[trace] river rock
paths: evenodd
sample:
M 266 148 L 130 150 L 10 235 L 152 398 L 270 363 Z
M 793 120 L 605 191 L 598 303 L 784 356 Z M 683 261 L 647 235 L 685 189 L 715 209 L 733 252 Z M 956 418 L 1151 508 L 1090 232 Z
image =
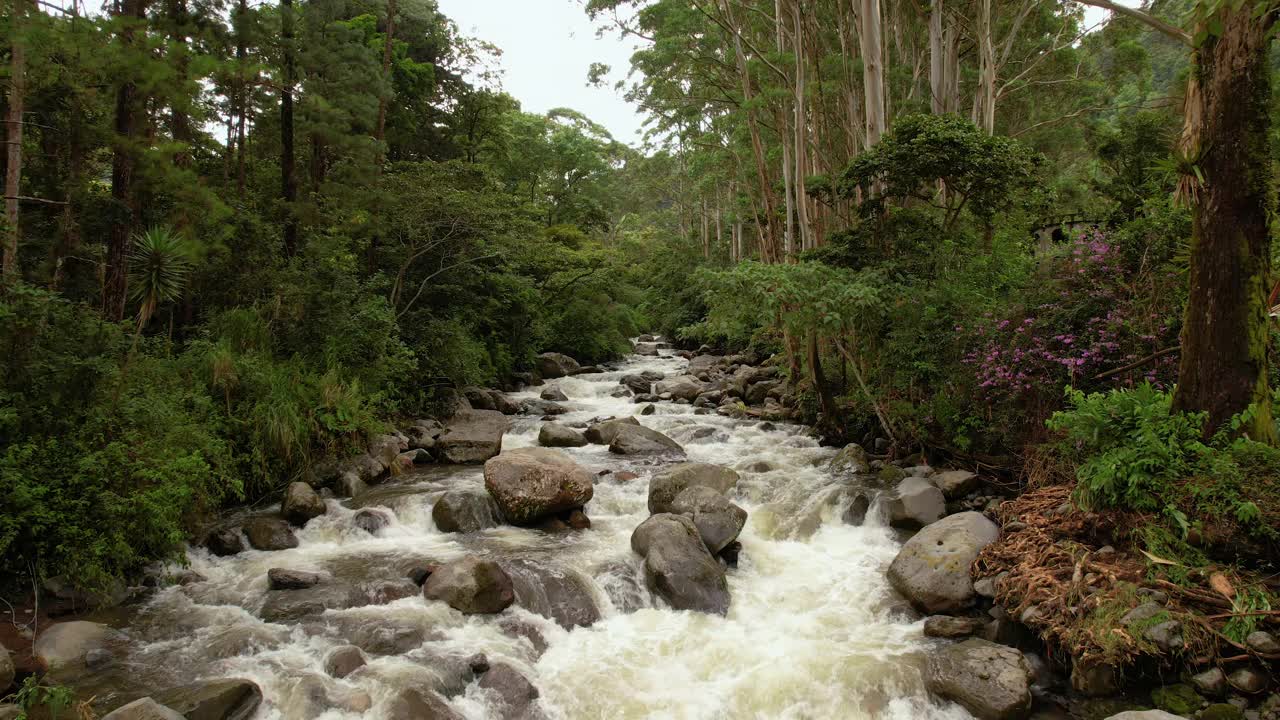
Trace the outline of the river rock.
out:
M 618 381 L 636 395 L 652 393 L 653 383 L 663 378 L 660 377 L 656 380 L 642 374 L 629 374 L 624 376 Z
M 1105 720 L 1185 720 L 1180 716 L 1171 714 L 1162 710 L 1147 710 L 1143 711 L 1125 711 L 1107 717 Z
M 887 503 L 890 523 L 893 527 L 912 528 L 919 528 L 938 520 L 946 514 L 946 505 L 944 493 L 926 479 L 917 477 L 908 477 L 899 484 L 893 496 Z
M 156 695 L 156 701 L 175 710 L 189 720 L 246 720 L 254 715 L 262 700 L 262 692 L 254 682 L 246 679 L 223 679 L 194 683 L 170 689 Z
M 508 418 L 500 412 L 487 410 L 466 410 L 458 413 L 450 420 L 446 431 L 437 441 L 437 451 L 442 460 L 456 464 L 477 464 L 482 463 L 501 452 L 502 438 L 509 426 Z
M 538 614 L 553 620 L 565 629 L 590 626 L 600 619 L 600 612 L 595 602 L 590 583 L 577 575 L 574 571 L 528 560 L 510 560 L 501 564 L 512 583 L 516 604 Z
M 326 677 L 314 674 L 307 674 L 290 685 L 288 694 L 277 700 L 284 711 L 283 720 L 309 720 L 326 715 L 329 711 L 334 710 L 346 713 L 365 714 L 372 708 L 372 698 L 366 691 L 330 681 Z
M 352 521 L 354 526 L 359 528 L 372 535 L 376 535 L 390 524 L 390 518 L 387 512 L 381 510 L 369 508 L 365 508 L 355 513 Z
M 391 701 L 386 711 L 384 720 L 463 720 L 463 716 L 453 711 L 442 697 L 433 691 L 422 689 L 410 688 L 402 691 Z
M 926 683 L 930 691 L 960 704 L 980 720 L 1012 720 L 1028 717 L 1031 707 L 1031 671 L 1019 650 L 973 638 L 962 642 L 942 648 L 929 658 Z
M 331 676 L 340 679 L 346 677 L 356 670 L 366 665 L 366 661 L 362 651 L 354 645 L 343 645 L 334 649 L 326 656 L 324 664 L 325 672 Z
M 1234 689 L 1240 692 L 1251 695 L 1259 693 L 1266 689 L 1269 685 L 1269 674 L 1250 667 L 1242 667 L 1229 674 L 1227 678 L 1228 684 Z
M 1222 669 L 1217 667 L 1212 667 L 1204 671 L 1190 676 L 1189 683 L 1200 693 L 1212 697 L 1221 697 L 1227 692 L 1227 681 L 1226 676 Z
M 515 415 L 521 413 L 523 409 L 523 404 L 503 393 L 498 392 L 494 392 L 492 396 L 493 398 L 495 409 L 505 415 Z
M 581 447 L 589 444 L 584 434 L 572 428 L 557 423 L 547 422 L 541 426 L 538 437 L 538 444 L 545 447 Z
M 521 719 L 540 717 L 534 706 L 541 693 L 517 670 L 508 663 L 500 662 L 493 665 L 480 679 L 478 685 L 480 689 L 493 693 L 498 699 L 500 718 Z
M 51 672 L 83 670 L 91 654 L 109 653 L 124 642 L 125 636 L 117 630 L 103 624 L 86 621 L 69 621 L 54 624 L 38 635 L 33 648 L 33 655 L 41 667 Z
M 643 557 L 646 585 L 676 610 L 690 610 L 723 615 L 727 614 L 730 598 L 723 567 L 712 557 L 692 521 L 687 517 L 666 513 L 651 516 L 638 526 L 631 537 L 632 550 Z
M 473 386 L 463 388 L 461 392 L 466 398 L 472 409 L 485 410 L 496 410 L 492 392 L 489 389 Z
M 543 379 L 553 379 L 575 374 L 580 368 L 579 362 L 568 356 L 560 353 L 549 352 L 538 355 L 536 362 L 536 368 Z
M 558 385 L 552 385 L 546 387 L 540 392 L 539 397 L 544 400 L 556 402 L 567 402 L 570 398 L 560 389 Z
M 326 506 L 324 500 L 305 482 L 296 481 L 289 484 L 285 491 L 281 507 L 281 513 L 287 521 L 298 526 L 303 526 L 310 520 L 326 513 Z
M 731 502 L 719 491 L 703 485 L 694 485 L 683 490 L 671 504 L 671 513 L 688 516 L 693 522 L 702 540 L 712 555 L 717 554 L 736 539 L 744 526 L 747 518 L 747 511 Z
M 638 425 L 636 426 L 623 426 L 619 432 L 610 443 L 608 448 L 610 452 L 621 455 L 674 455 L 683 457 L 685 453 L 683 447 L 669 437 L 653 429 Z
M 236 555 L 244 550 L 244 541 L 239 531 L 234 528 L 224 528 L 210 532 L 205 540 L 204 545 L 213 555 L 221 557 Z
M 361 606 L 368 603 L 368 597 L 357 588 L 338 582 L 329 582 L 299 589 L 279 590 L 268 590 L 259 615 L 264 621 L 279 624 L 291 623 L 310 616 L 322 614 L 327 610 L 338 610 Z
M 368 488 L 367 484 L 355 472 L 347 471 L 340 474 L 335 481 L 334 488 L 335 494 L 341 497 L 355 497 L 365 492 Z
M 945 638 L 959 638 L 975 635 L 983 627 L 984 621 L 979 618 L 961 617 L 942 615 L 934 615 L 925 619 L 923 632 L 926 637 Z
M 640 342 L 635 344 L 633 351 L 637 355 L 645 357 L 651 357 L 659 355 L 657 343 L 647 342 Z
M 524 414 L 542 416 L 550 416 L 561 415 L 567 413 L 568 409 L 557 403 L 550 401 L 537 398 L 530 398 L 521 402 L 521 413 Z
M 639 422 L 634 416 L 625 418 L 614 419 L 592 424 L 584 433 L 585 438 L 592 444 L 608 445 L 613 441 L 624 426 L 640 426 Z
M 687 462 L 674 465 L 653 476 L 650 481 L 648 497 L 648 508 L 651 514 L 673 512 L 672 507 L 677 496 L 687 488 L 695 486 L 707 487 L 719 493 L 725 493 L 736 486 L 740 478 L 738 472 L 723 466 L 709 463 Z
M 435 447 L 436 440 L 444 431 L 443 427 L 439 421 L 431 419 L 422 419 L 405 428 L 403 432 L 408 440 L 408 449 L 424 449 L 430 451 Z
M 828 464 L 828 468 L 832 473 L 853 475 L 864 474 L 870 472 L 866 451 L 859 445 L 855 443 L 850 443 L 837 453 Z
M 546 517 L 584 506 L 593 497 L 593 482 L 591 474 L 561 451 L 545 448 L 521 448 L 505 452 L 487 461 L 484 468 L 485 487 L 497 504 L 502 516 L 509 522 L 519 525 L 531 525 Z
M 158 703 L 150 697 L 144 697 L 122 706 L 102 717 L 101 720 L 184 720 L 184 716 L 172 709 Z
M 292 590 L 305 589 L 319 584 L 321 577 L 319 573 L 285 568 L 270 568 L 268 572 L 268 585 L 271 590 Z
M 888 574 L 891 584 L 919 611 L 931 614 L 955 612 L 973 605 L 975 595 L 970 575 L 970 566 L 980 550 L 997 539 L 999 531 L 995 524 L 978 512 L 963 512 L 945 518 L 926 527 L 909 540 L 891 563 Z
M 511 605 L 515 599 L 511 579 L 495 561 L 472 556 L 443 565 L 430 575 L 423 587 L 424 596 L 429 600 L 441 600 L 465 614 L 491 614 L 500 612 Z
M 454 532 L 469 533 L 501 525 L 501 518 L 497 504 L 488 493 L 472 489 L 460 488 L 447 491 L 438 499 L 432 509 L 432 517 L 438 529 L 443 532 Z
M 1255 652 L 1265 654 L 1280 654 L 1280 641 L 1271 633 L 1265 631 L 1257 630 L 1249 634 L 1246 638 L 1245 643 L 1247 647 Z
M 682 375 L 657 382 L 655 390 L 658 395 L 670 394 L 673 399 L 681 399 L 692 401 L 698 397 L 704 390 L 703 383 L 691 375 Z
M 294 548 L 298 546 L 298 540 L 288 523 L 282 519 L 262 516 L 252 518 L 244 523 L 243 529 L 251 547 L 258 550 L 269 551 L 274 551 Z
M 977 489 L 980 483 L 980 478 L 974 473 L 964 470 L 951 470 L 938 473 L 930 477 L 931 482 L 941 490 L 947 500 L 956 500 L 962 498 Z

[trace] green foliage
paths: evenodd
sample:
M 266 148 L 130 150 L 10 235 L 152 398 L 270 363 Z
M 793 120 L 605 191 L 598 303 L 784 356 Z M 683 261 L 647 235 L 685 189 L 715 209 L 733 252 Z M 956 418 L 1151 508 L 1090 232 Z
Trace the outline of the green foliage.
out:
M 44 684 L 37 675 L 28 675 L 19 688 L 10 698 L 18 707 L 18 714 L 15 720 L 26 720 L 37 710 L 47 713 L 49 717 L 55 720 L 74 703 L 74 695 L 72 689 L 66 686 L 51 684 Z
M 135 238 L 130 257 L 129 295 L 132 300 L 139 303 L 138 324 L 143 327 L 161 304 L 174 302 L 178 300 L 184 288 L 187 276 L 191 268 L 188 252 L 181 238 L 166 228 L 150 228 Z

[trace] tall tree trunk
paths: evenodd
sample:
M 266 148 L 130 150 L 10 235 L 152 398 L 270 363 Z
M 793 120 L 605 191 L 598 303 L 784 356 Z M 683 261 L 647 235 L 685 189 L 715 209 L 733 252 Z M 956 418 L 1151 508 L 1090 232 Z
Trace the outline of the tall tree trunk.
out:
M 1270 281 L 1270 225 L 1275 206 L 1270 145 L 1270 95 L 1269 44 L 1275 9 L 1255 19 L 1250 3 L 1237 11 L 1224 4 L 1216 15 L 1222 22 L 1222 35 L 1208 38 L 1193 54 L 1182 148 L 1186 158 L 1196 161 L 1204 180 L 1194 201 L 1189 294 L 1181 340 L 1181 356 L 1174 410 L 1207 412 L 1206 436 L 1253 403 L 1258 411 L 1245 429 L 1253 439 L 1276 445 L 1267 375 L 1269 335 L 1267 299 Z
M 20 233 L 20 201 L 23 160 L 22 156 L 26 84 L 24 23 L 27 10 L 27 0 L 14 0 L 12 24 L 10 93 L 8 98 L 6 175 L 4 193 L 5 197 L 6 229 L 4 242 L 0 255 L 0 279 L 4 285 L 18 277 L 18 252 Z
M 291 258 L 296 254 L 298 246 L 298 226 L 295 207 L 297 197 L 296 164 L 294 141 L 294 83 L 295 79 L 294 38 L 294 21 L 293 0 L 280 0 L 282 21 L 283 61 L 283 86 L 281 92 L 281 178 L 284 209 L 283 243 L 286 256 Z
M 979 15 L 977 27 L 979 55 L 979 74 L 978 85 L 975 92 L 972 121 L 989 135 L 994 134 L 995 92 L 997 70 L 995 58 L 992 22 L 992 0 L 979 0 L 977 7 Z
M 116 215 L 109 235 L 103 284 L 102 307 L 107 320 L 121 321 L 124 316 L 128 279 L 129 246 L 138 222 L 140 210 L 134 175 L 137 163 L 138 136 L 145 101 L 131 76 L 122 79 L 116 93 L 115 118 L 115 143 L 112 166 L 112 198 Z M 136 34 L 145 24 L 146 0 L 121 0 L 118 12 L 122 23 L 120 34 L 122 47 L 130 50 L 137 45 Z
M 374 137 L 381 144 L 385 138 L 385 128 L 388 100 L 387 94 L 392 92 L 391 86 L 392 82 L 391 67 L 396 10 L 396 0 L 388 0 L 387 9 L 387 21 L 382 60 L 382 74 L 386 84 L 385 93 L 379 96 L 377 118 Z
M 236 93 L 236 181 L 237 195 L 242 198 L 245 190 L 246 168 L 246 119 L 249 94 L 247 76 L 247 42 L 245 25 L 248 21 L 248 11 L 247 0 L 238 0 L 237 7 L 233 21 L 236 41 L 236 64 L 237 70 Z
M 879 0 L 851 0 L 862 4 L 859 15 L 861 54 L 863 62 L 863 77 L 867 148 L 877 144 L 886 127 L 883 67 L 882 26 Z
M 943 10 L 943 0 L 932 0 L 931 5 L 929 28 L 930 79 L 931 109 L 934 114 L 942 114 L 946 112 L 945 105 L 945 71 L 946 61 L 944 53 Z

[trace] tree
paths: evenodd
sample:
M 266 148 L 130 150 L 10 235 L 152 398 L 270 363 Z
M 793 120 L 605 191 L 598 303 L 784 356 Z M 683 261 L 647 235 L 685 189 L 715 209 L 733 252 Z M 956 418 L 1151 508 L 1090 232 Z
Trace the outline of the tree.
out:
M 18 252 L 20 233 L 20 206 L 25 92 L 26 82 L 24 20 L 27 12 L 25 0 L 14 0 L 11 24 L 12 28 L 10 87 L 8 96 L 6 173 L 4 189 L 6 228 L 4 244 L 0 248 L 0 283 L 11 282 L 18 274 Z

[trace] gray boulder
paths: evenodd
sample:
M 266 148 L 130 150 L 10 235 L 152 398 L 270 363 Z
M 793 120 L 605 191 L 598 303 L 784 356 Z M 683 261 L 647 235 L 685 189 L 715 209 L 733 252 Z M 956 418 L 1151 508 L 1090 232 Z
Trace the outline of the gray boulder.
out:
M 234 528 L 224 528 L 215 530 L 209 533 L 204 542 L 205 547 L 215 556 L 223 557 L 237 554 L 244 550 L 244 542 L 238 530 Z
M 632 549 L 644 558 L 644 570 L 646 583 L 650 589 L 677 610 L 693 610 L 726 616 L 731 601 L 723 568 L 708 551 L 692 521 L 686 517 L 664 513 L 651 516 L 637 527 L 631 538 Z
M 600 611 L 596 604 L 589 582 L 570 570 L 528 560 L 510 560 L 501 565 L 511 580 L 517 604 L 533 612 L 553 620 L 566 629 L 590 626 L 600 619 Z
M 970 575 L 970 566 L 982 548 L 996 540 L 1000 531 L 994 524 L 978 512 L 963 512 L 945 518 L 926 527 L 909 540 L 891 563 L 888 574 L 891 584 L 920 612 L 932 614 L 955 612 L 973 605 L 975 594 Z
M 938 520 L 946 514 L 946 502 L 942 491 L 924 478 L 908 477 L 899 484 L 893 496 L 887 503 L 890 524 L 895 527 L 912 528 L 919 528 Z
M 37 636 L 32 653 L 40 666 L 54 674 L 64 670 L 76 670 L 84 668 L 91 655 L 111 652 L 124 643 L 125 636 L 109 626 L 87 621 L 69 621 L 52 625 Z
M 674 465 L 653 476 L 650 482 L 648 496 L 648 509 L 651 514 L 673 512 L 673 504 L 677 496 L 687 488 L 695 486 L 707 487 L 719 493 L 726 493 L 737 485 L 740 477 L 737 472 L 724 466 L 707 463 L 687 462 Z
M 1125 711 L 1107 717 L 1105 720 L 1185 720 L 1180 716 L 1176 715 L 1160 710 L 1148 710 L 1144 711 Z
M 438 499 L 432 509 L 432 517 L 438 529 L 444 532 L 457 532 L 464 533 L 475 532 L 500 525 L 501 519 L 498 507 L 489 493 L 463 488 L 448 490 Z
M 362 606 L 368 604 L 368 597 L 361 591 L 353 586 L 335 582 L 329 582 L 299 589 L 271 590 L 267 592 L 259 615 L 264 621 L 279 624 L 291 623 L 309 617 L 322 614 L 327 610 L 338 610 Z
M 971 636 L 977 634 L 982 628 L 984 624 L 983 620 L 979 618 L 961 617 L 942 615 L 935 615 L 925 619 L 923 632 L 926 637 L 945 638 L 951 639 Z
M 575 374 L 580 368 L 579 363 L 571 357 L 559 353 L 549 352 L 540 354 L 537 358 L 536 365 L 539 374 L 545 379 L 553 379 Z
M 539 696 L 539 691 L 518 671 L 508 663 L 500 662 L 495 664 L 482 675 L 478 683 L 479 688 L 496 696 L 499 708 L 499 717 L 504 719 L 523 720 L 541 716 L 537 712 L 535 704 Z
M 623 376 L 619 382 L 635 394 L 648 394 L 652 392 L 653 385 L 656 380 L 642 374 L 629 374 Z
M 1013 648 L 974 638 L 941 649 L 929 658 L 926 683 L 930 691 L 961 705 L 980 720 L 1014 720 L 1027 717 L 1030 713 L 1032 702 L 1031 687 L 1032 673 L 1021 652 Z
M 504 570 L 494 561 L 473 556 L 469 556 L 447 564 L 432 572 L 423 587 L 424 596 L 429 600 L 441 600 L 465 614 L 496 614 L 509 607 L 514 601 L 514 592 L 511 580 Z
M 703 393 L 705 389 L 702 382 L 695 377 L 688 375 L 682 375 L 660 381 L 656 385 L 656 393 L 660 395 L 670 394 L 673 399 L 682 399 L 692 401 Z
M 1280 641 L 1271 633 L 1261 630 L 1257 630 L 1249 634 L 1246 638 L 1246 644 L 1248 648 L 1256 652 L 1264 654 L 1280 654 Z
M 321 577 L 319 573 L 285 568 L 269 568 L 268 573 L 268 585 L 271 590 L 296 590 L 309 588 L 319 584 Z
M 462 393 L 468 401 L 472 409 L 483 410 L 497 410 L 492 391 L 479 387 L 472 386 L 463 388 Z
M 581 447 L 589 444 L 584 434 L 572 428 L 557 423 L 547 422 L 541 426 L 538 437 L 538 444 L 545 447 Z
M 683 457 L 685 453 L 681 445 L 667 436 L 653 429 L 638 425 L 636 426 L 622 426 L 618 433 L 609 444 L 609 452 L 621 455 L 670 455 Z
M 565 393 L 557 386 L 553 385 L 545 388 L 540 392 L 539 397 L 544 400 L 556 402 L 567 402 L 569 399 Z
M 590 473 L 562 452 L 547 448 L 520 448 L 506 452 L 487 461 L 484 468 L 485 487 L 497 504 L 502 515 L 508 522 L 519 525 L 533 524 L 547 516 L 584 506 L 593 496 L 593 479 Z
M 838 452 L 831 460 L 827 466 L 832 473 L 857 475 L 870 472 L 870 467 L 865 450 L 859 444 L 851 443 Z
M 671 512 L 688 517 L 692 520 L 704 544 L 713 555 L 717 554 L 736 539 L 744 526 L 747 518 L 747 511 L 731 502 L 720 491 L 701 485 L 694 485 L 683 490 L 671 504 Z
M 158 703 L 149 697 L 144 697 L 120 707 L 104 716 L 101 720 L 184 720 L 184 716 L 172 709 Z
M 540 416 L 553 416 L 567 413 L 568 409 L 558 403 L 537 398 L 531 398 L 522 401 L 520 412 L 524 414 Z
M 623 418 L 608 420 L 592 424 L 584 433 L 585 438 L 592 444 L 598 444 L 607 445 L 611 443 L 625 425 L 638 426 L 640 422 L 634 417 Z
M 365 508 L 355 513 L 353 517 L 353 525 L 372 535 L 376 535 L 390 524 L 390 518 L 388 513 L 381 510 L 370 508 Z
M 294 548 L 298 546 L 298 541 L 287 521 L 277 518 L 260 516 L 251 519 L 243 525 L 243 530 L 249 541 L 250 546 L 257 550 L 274 551 Z
M 353 645 L 343 645 L 334 649 L 326 656 L 324 664 L 325 672 L 334 678 L 344 678 L 367 664 L 363 653 L 360 648 Z
M 495 409 L 505 415 L 515 415 L 521 413 L 523 409 L 522 403 L 515 400 L 503 393 L 498 392 L 494 392 L 492 396 L 493 398 Z
M 286 488 L 281 507 L 281 513 L 287 521 L 295 525 L 302 526 L 315 517 L 325 514 L 327 508 L 324 501 L 306 482 L 293 482 Z
M 189 720 L 246 720 L 254 715 L 262 700 L 262 692 L 254 682 L 246 679 L 224 679 L 194 683 L 171 689 L 156 695 L 156 701 L 175 710 Z
M 384 720 L 463 720 L 463 716 L 453 711 L 442 697 L 433 691 L 424 689 L 410 688 L 402 691 L 393 698 L 386 710 Z
M 943 493 L 948 501 L 962 498 L 977 489 L 981 481 L 977 474 L 964 470 L 951 470 L 935 474 L 930 479 Z
M 501 452 L 502 438 L 509 426 L 509 420 L 501 412 L 486 410 L 465 410 L 456 414 L 450 421 L 446 431 L 437 441 L 437 450 L 440 458 L 444 461 L 456 464 L 477 464 L 482 463 Z

